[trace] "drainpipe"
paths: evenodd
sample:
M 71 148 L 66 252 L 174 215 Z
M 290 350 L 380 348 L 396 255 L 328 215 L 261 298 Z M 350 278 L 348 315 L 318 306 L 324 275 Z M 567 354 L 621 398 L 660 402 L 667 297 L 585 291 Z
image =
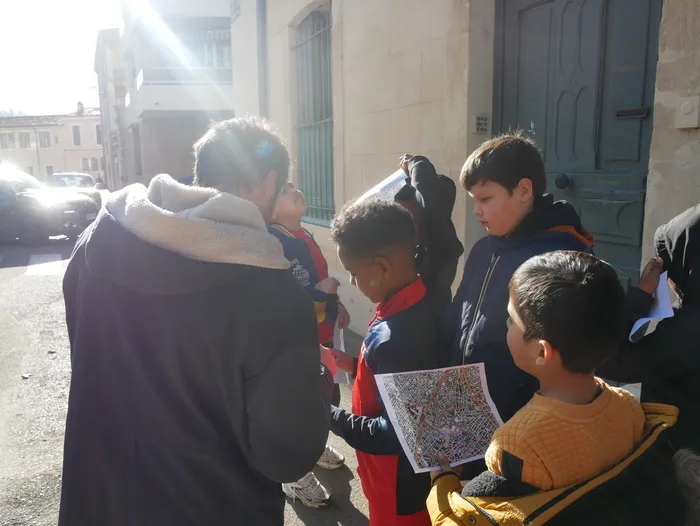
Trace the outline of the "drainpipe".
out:
M 41 175 L 41 166 L 40 155 L 39 142 L 39 138 L 37 129 L 34 127 L 32 128 L 35 134 L 35 141 L 36 151 L 38 166 L 37 171 L 37 175 Z
M 268 117 L 268 52 L 267 29 L 267 0 L 257 0 L 257 45 L 258 67 L 258 80 L 259 114 L 263 117 Z

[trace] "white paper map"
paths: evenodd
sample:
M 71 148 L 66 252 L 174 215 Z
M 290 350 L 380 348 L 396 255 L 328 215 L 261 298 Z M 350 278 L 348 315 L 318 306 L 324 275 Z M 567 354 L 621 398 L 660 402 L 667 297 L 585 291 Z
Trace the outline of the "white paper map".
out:
M 359 198 L 357 200 L 358 203 L 370 198 L 377 199 L 387 199 L 392 200 L 397 192 L 405 185 L 405 181 L 407 177 L 403 170 L 399 169 L 369 190 Z
M 488 392 L 483 363 L 433 370 L 377 375 L 376 380 L 382 400 L 404 450 L 416 473 L 426 472 L 438 468 L 438 455 L 444 455 L 452 466 L 483 458 L 495 430 L 503 423 Z

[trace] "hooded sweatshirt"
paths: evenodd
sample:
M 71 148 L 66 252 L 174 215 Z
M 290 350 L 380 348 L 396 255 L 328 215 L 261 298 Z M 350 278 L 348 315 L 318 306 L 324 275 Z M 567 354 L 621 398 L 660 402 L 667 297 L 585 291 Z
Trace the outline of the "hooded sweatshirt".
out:
M 663 259 L 664 269 L 683 296 L 681 306 L 672 318 L 662 320 L 653 332 L 634 343 L 625 342 L 617 355 L 599 368 L 598 374 L 611 380 L 642 383 L 642 401 L 664 403 L 678 407 L 680 413 L 677 424 L 667 434 L 676 448 L 690 448 L 700 452 L 700 349 L 700 205 L 696 205 L 658 228 L 655 234 L 655 255 Z M 646 312 L 638 313 L 639 317 L 646 316 L 653 301 L 645 301 L 643 292 L 638 289 L 631 289 L 627 299 L 634 298 L 639 305 L 645 306 Z
M 508 285 L 513 274 L 520 265 L 533 256 L 557 250 L 570 250 L 591 251 L 593 238 L 581 225 L 580 219 L 573 206 L 563 201 L 554 202 L 552 196 L 548 194 L 535 201 L 532 213 L 524 218 L 514 232 L 506 237 L 488 236 L 479 240 L 472 249 L 466 262 L 462 281 L 456 294 L 449 315 L 449 330 L 452 335 L 452 353 L 449 360 L 453 365 L 484 363 L 489 392 L 503 421 L 508 420 L 531 399 L 538 388 L 536 379 L 518 368 L 511 357 L 506 340 L 507 328 Z M 479 473 L 484 465 L 480 462 L 480 468 L 475 468 Z
M 320 364 L 312 299 L 295 282 L 278 241 L 269 232 L 255 204 L 216 190 L 187 187 L 162 174 L 153 179 L 149 187 L 134 185 L 112 195 L 98 218 L 78 240 L 63 282 L 71 353 L 72 375 L 66 428 L 60 526 L 134 526 L 148 524 L 187 525 L 282 524 L 284 501 L 279 483 L 295 481 L 313 467 L 326 445 L 332 378 Z

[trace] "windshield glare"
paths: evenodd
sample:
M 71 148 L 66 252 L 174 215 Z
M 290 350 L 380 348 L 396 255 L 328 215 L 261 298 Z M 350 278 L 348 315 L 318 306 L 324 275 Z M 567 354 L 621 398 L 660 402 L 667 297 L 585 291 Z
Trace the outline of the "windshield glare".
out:
M 3 187 L 7 188 L 16 193 L 21 193 L 33 190 L 39 190 L 43 188 L 43 184 L 35 178 L 18 170 L 14 170 L 5 172 L 0 169 L 0 183 Z
M 51 178 L 49 182 L 50 185 L 56 187 L 82 187 L 86 188 L 94 186 L 94 182 L 91 176 L 78 174 L 54 174 Z

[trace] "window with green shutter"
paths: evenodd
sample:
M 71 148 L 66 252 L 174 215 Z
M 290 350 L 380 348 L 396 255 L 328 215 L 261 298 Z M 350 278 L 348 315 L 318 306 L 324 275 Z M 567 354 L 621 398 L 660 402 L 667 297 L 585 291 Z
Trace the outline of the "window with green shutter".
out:
M 331 6 L 329 2 L 309 15 L 298 25 L 295 49 L 296 56 L 297 90 L 297 166 L 299 186 L 306 196 L 308 205 L 307 222 L 327 225 L 333 217 L 335 210 L 334 202 L 333 153 L 333 121 L 331 41 Z

